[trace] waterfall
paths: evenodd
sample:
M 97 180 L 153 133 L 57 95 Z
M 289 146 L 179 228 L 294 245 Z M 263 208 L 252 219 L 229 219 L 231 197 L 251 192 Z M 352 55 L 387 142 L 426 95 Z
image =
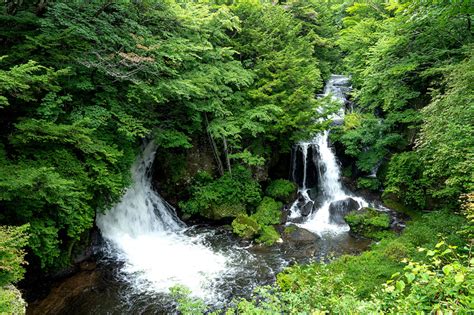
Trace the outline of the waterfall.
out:
M 174 209 L 161 198 L 154 190 L 151 183 L 151 169 L 156 149 L 152 142 L 146 146 L 142 156 L 135 163 L 132 168 L 133 185 L 127 190 L 120 202 L 104 214 L 98 214 L 96 222 L 107 244 L 106 249 L 108 256 L 123 263 L 121 270 L 124 280 L 131 283 L 132 287 L 139 292 L 158 293 L 168 293 L 170 287 L 178 284 L 186 286 L 197 296 L 208 299 L 215 298 L 216 291 L 215 283 L 226 267 L 227 259 L 224 255 L 215 252 L 204 244 L 203 240 L 198 236 L 191 237 L 184 234 L 186 227 L 177 217 Z
M 335 234 L 348 231 L 349 227 L 343 219 L 344 214 L 352 210 L 359 209 L 368 205 L 366 201 L 359 197 L 354 196 L 345 190 L 341 183 L 340 168 L 336 157 L 329 143 L 329 131 L 325 131 L 318 134 L 310 141 L 304 141 L 297 144 L 294 155 L 293 162 L 293 180 L 297 182 L 295 169 L 296 170 L 298 162 L 303 163 L 303 180 L 298 189 L 298 198 L 292 205 L 290 209 L 290 220 L 303 219 L 303 222 L 298 225 L 311 231 L 319 235 L 330 233 Z M 330 118 L 336 123 L 341 123 L 344 118 L 344 111 L 345 93 L 350 87 L 348 86 L 349 80 L 346 76 L 333 75 L 326 85 L 323 96 L 331 95 L 332 99 L 341 103 L 341 107 L 339 111 Z M 318 175 L 318 193 L 316 197 L 312 197 L 310 193 L 313 187 L 307 187 L 308 176 L 307 172 L 308 168 L 308 163 L 312 163 L 316 167 Z M 313 157 L 307 158 L 309 148 L 312 148 Z M 302 152 L 302 161 L 298 161 L 298 150 Z

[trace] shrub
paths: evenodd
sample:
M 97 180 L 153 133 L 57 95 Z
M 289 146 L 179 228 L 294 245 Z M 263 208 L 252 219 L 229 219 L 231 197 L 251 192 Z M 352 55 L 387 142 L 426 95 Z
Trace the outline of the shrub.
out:
M 0 226 L 0 287 L 1 287 L 7 284 L 16 282 L 23 278 L 24 270 L 23 266 L 25 263 L 24 259 L 25 253 L 23 247 L 27 245 L 28 239 L 27 231 L 29 227 L 27 224 L 19 227 L 7 226 Z
M 262 226 L 260 235 L 257 239 L 257 242 L 268 246 L 272 245 L 280 239 L 280 236 L 273 226 Z
M 296 197 L 296 191 L 297 189 L 296 184 L 290 181 L 282 179 L 279 179 L 272 181 L 265 191 L 266 195 L 271 197 L 284 203 L 289 203 L 293 201 Z
M 379 180 L 376 178 L 359 178 L 357 181 L 357 187 L 361 189 L 367 189 L 376 191 L 380 189 L 381 184 Z
M 259 224 L 251 217 L 250 217 L 245 214 L 240 214 L 233 220 L 232 224 L 233 232 L 239 236 L 245 239 L 251 239 L 255 237 L 259 233 L 261 228 Z
M 251 217 L 257 221 L 261 225 L 267 225 L 278 224 L 280 223 L 282 203 L 273 199 L 269 197 L 264 197 L 262 201 L 257 208 L 257 211 Z
M 240 209 L 244 210 L 247 206 L 255 206 L 261 201 L 261 188 L 257 181 L 252 178 L 251 172 L 243 167 L 238 166 L 234 168 L 233 173 L 226 173 L 218 179 L 214 179 L 208 173 L 202 172 L 195 176 L 192 186 L 190 187 L 191 197 L 187 202 L 180 202 L 180 206 L 185 214 L 198 214 L 210 218 L 221 218 L 220 215 L 225 215 L 231 217 L 235 217 L 237 213 L 235 210 Z M 222 210 L 226 210 L 221 213 L 218 213 Z
M 0 287 L 0 314 L 5 315 L 9 314 L 22 315 L 26 313 L 26 303 L 23 299 L 19 290 L 12 285 L 7 285 L 9 286 Z

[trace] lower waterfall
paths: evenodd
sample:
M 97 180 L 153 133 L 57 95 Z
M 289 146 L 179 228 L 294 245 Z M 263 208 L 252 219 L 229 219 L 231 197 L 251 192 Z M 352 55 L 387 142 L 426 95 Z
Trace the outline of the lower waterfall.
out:
M 102 235 L 107 243 L 107 254 L 124 264 L 121 271 L 136 290 L 167 293 L 170 287 L 177 285 L 184 285 L 192 291 L 193 295 L 208 299 L 213 298 L 216 293 L 214 289 L 216 281 L 226 269 L 229 258 L 222 254 L 215 252 L 204 244 L 202 236 L 185 236 L 186 225 L 176 216 L 174 209 L 163 200 L 154 190 L 151 183 L 151 169 L 156 149 L 153 143 L 149 143 L 145 149 L 141 158 L 136 161 L 132 168 L 133 184 L 126 192 L 121 201 L 115 206 L 104 214 L 98 214 L 96 221 Z

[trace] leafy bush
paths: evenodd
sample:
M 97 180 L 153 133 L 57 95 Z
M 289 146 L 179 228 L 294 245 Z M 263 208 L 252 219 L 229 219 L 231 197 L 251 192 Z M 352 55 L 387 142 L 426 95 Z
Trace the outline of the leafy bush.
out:
M 9 286 L 4 286 L 0 287 L 0 314 L 4 315 L 8 315 L 12 314 L 17 315 L 22 315 L 26 313 L 26 303 L 22 297 L 21 292 L 16 288 L 12 285 L 7 285 Z
M 367 189 L 375 191 L 377 191 L 380 189 L 381 185 L 380 181 L 376 178 L 358 178 L 357 181 L 357 187 L 361 189 Z
M 25 253 L 24 248 L 27 244 L 29 235 L 28 234 L 29 224 L 17 227 L 7 226 L 0 226 L 0 288 L 10 283 L 14 283 L 21 280 L 25 271 L 23 267 L 25 263 L 24 259 Z
M 426 179 L 423 174 L 424 170 L 423 162 L 420 160 L 420 156 L 415 152 L 404 152 L 393 156 L 389 162 L 388 169 L 386 176 L 384 195 L 385 196 L 392 194 L 396 196 L 403 204 L 413 207 L 416 209 L 423 209 L 426 205 Z
M 236 234 L 245 239 L 251 239 L 258 235 L 261 229 L 261 226 L 251 217 L 245 214 L 240 214 L 233 220 L 232 224 L 233 232 Z
M 265 245 L 272 245 L 280 239 L 280 235 L 275 229 L 273 226 L 262 226 L 261 230 L 260 235 L 257 239 L 257 243 L 261 243 Z
M 275 200 L 269 197 L 264 197 L 263 199 L 257 208 L 257 211 L 250 216 L 254 219 L 261 225 L 271 225 L 280 223 L 282 213 L 281 210 L 284 205 L 280 202 Z
M 191 197 L 188 201 L 180 202 L 180 206 L 185 213 L 190 214 L 199 214 L 209 218 L 218 219 L 225 217 L 234 217 L 248 206 L 256 206 L 261 199 L 261 190 L 260 186 L 256 180 L 252 178 L 251 172 L 243 167 L 234 167 L 233 173 L 226 173 L 219 178 L 214 179 L 207 173 L 201 172 L 196 176 L 190 189 Z
M 297 189 L 296 184 L 290 181 L 282 179 L 276 179 L 271 182 L 265 191 L 266 195 L 267 195 L 286 204 L 292 202 L 296 197 L 296 191 Z

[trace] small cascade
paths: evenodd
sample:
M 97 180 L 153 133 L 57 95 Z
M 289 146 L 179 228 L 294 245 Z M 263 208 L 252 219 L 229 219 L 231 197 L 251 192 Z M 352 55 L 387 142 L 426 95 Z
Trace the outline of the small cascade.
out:
M 299 185 L 298 198 L 291 206 L 289 219 L 296 221 L 303 219 L 298 225 L 320 235 L 329 233 L 334 234 L 348 231 L 349 227 L 345 222 L 343 218 L 347 212 L 359 209 L 368 205 L 366 201 L 359 197 L 354 196 L 344 189 L 341 182 L 340 169 L 337 159 L 329 143 L 329 131 L 325 131 L 318 134 L 311 140 L 298 143 L 295 149 L 293 161 L 293 180 Z M 348 77 L 333 75 L 326 85 L 323 96 L 331 95 L 332 99 L 341 103 L 341 109 L 330 118 L 337 123 L 341 123 L 344 118 L 345 93 L 350 90 Z M 307 182 L 309 168 L 317 168 L 317 187 L 310 186 Z M 303 163 L 303 181 L 299 183 L 296 172 L 299 163 Z M 298 161 L 298 151 L 302 151 L 302 159 Z M 311 151 L 312 156 L 308 157 Z
M 129 283 L 137 292 L 158 293 L 168 293 L 170 287 L 180 284 L 188 287 L 195 295 L 207 299 L 216 299 L 217 289 L 215 288 L 217 279 L 225 271 L 228 258 L 222 254 L 217 253 L 204 244 L 202 237 L 185 235 L 186 227 L 176 215 L 175 210 L 160 197 L 154 190 L 151 183 L 151 169 L 156 149 L 152 142 L 145 149 L 141 158 L 137 160 L 132 168 L 133 184 L 126 192 L 121 201 L 114 207 L 104 214 L 98 214 L 96 222 L 107 244 L 107 256 L 124 264 L 120 270 L 124 280 Z

